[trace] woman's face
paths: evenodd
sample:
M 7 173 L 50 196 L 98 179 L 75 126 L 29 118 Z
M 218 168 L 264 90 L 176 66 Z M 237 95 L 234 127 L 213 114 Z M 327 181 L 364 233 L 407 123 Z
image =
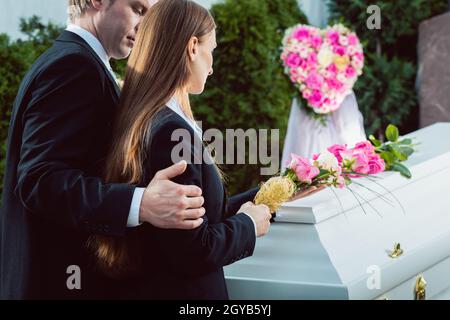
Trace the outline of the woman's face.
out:
M 213 74 L 213 50 L 217 47 L 216 40 L 216 32 L 215 29 L 200 39 L 192 37 L 188 45 L 188 52 L 190 64 L 189 66 L 190 70 L 190 75 L 188 81 L 187 90 L 189 94 L 201 94 L 204 90 L 207 77 Z

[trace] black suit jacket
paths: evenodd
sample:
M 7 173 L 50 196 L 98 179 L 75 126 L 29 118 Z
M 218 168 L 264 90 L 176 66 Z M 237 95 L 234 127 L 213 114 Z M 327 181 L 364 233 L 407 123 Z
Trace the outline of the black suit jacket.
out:
M 92 270 L 92 262 L 86 249 L 86 239 L 89 234 L 123 235 L 126 230 L 126 223 L 135 186 L 111 184 L 103 184 L 101 179 L 105 156 L 111 139 L 113 115 L 118 101 L 119 89 L 101 61 L 88 44 L 75 34 L 65 31 L 55 42 L 34 64 L 23 80 L 13 107 L 7 147 L 7 159 L 0 222 L 0 299 L 54 298 L 93 298 L 104 297 L 102 290 L 107 288 L 108 281 Z M 66 283 L 71 274 L 66 271 L 72 264 L 81 268 L 81 290 L 68 290 Z
M 121 285 L 125 298 L 149 299 L 227 299 L 228 295 L 222 267 L 249 256 L 253 254 L 256 239 L 254 223 L 246 214 L 236 214 L 242 204 L 253 199 L 258 189 L 227 199 L 222 181 L 214 165 L 208 164 L 204 161 L 196 165 L 192 158 L 193 163 L 189 164 L 185 173 L 173 180 L 178 183 L 188 185 L 196 185 L 202 188 L 205 201 L 204 206 L 206 210 L 204 223 L 196 230 L 162 230 L 147 224 L 141 226 L 138 231 L 139 243 L 143 244 L 140 250 L 140 255 L 143 259 L 142 271 L 135 279 Z M 185 120 L 169 108 L 166 108 L 156 115 L 149 135 L 147 152 L 144 168 L 148 169 L 141 185 L 146 185 L 159 170 L 173 164 L 171 156 L 172 151 L 179 141 L 172 141 L 172 133 L 178 129 L 184 129 L 191 139 L 181 141 L 186 148 L 183 158 L 190 159 L 195 153 L 194 132 Z M 204 149 L 200 140 L 200 148 L 203 155 Z

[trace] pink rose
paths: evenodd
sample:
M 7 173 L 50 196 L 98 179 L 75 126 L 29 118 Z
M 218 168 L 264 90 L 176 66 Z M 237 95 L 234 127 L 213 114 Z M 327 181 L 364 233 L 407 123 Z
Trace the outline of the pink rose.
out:
M 304 70 L 306 70 L 308 67 L 309 63 L 306 59 L 302 59 L 300 64 L 300 68 Z
M 341 155 L 341 151 L 347 151 L 347 147 L 346 145 L 342 145 L 336 144 L 328 148 L 328 151 L 334 154 L 335 156 L 338 160 L 339 164 L 341 164 L 343 160 Z
M 301 62 L 302 62 L 302 58 L 298 55 L 294 53 L 290 53 L 286 59 L 285 62 L 287 66 L 291 68 L 295 68 L 299 66 L 300 66 Z
M 356 71 L 353 67 L 349 66 L 346 69 L 345 74 L 347 78 L 352 78 L 356 76 Z
M 312 53 L 308 56 L 307 61 L 307 62 L 309 65 L 313 65 L 317 64 L 318 60 L 318 57 L 316 53 Z
M 354 150 L 360 150 L 366 153 L 367 154 L 371 154 L 375 153 L 375 148 L 370 142 L 366 140 L 366 141 L 361 142 L 356 144 L 356 145 L 354 148 Z
M 385 171 L 385 162 L 378 154 L 374 154 L 370 156 L 369 157 L 369 161 L 368 166 L 369 164 L 369 169 L 368 174 L 377 174 Z
M 295 171 L 296 174 L 299 181 L 311 184 L 313 179 L 319 175 L 320 171 L 318 168 L 312 165 L 310 160 L 306 158 L 304 158 L 294 154 L 291 154 L 292 160 L 290 168 Z
M 325 80 L 329 88 L 333 90 L 341 90 L 343 86 L 343 83 L 334 78 L 330 78 Z
M 355 153 L 353 154 L 353 158 L 355 161 L 352 167 L 352 169 L 355 173 L 362 174 L 368 174 L 370 169 L 369 166 L 369 161 L 368 157 L 365 153 L 361 152 L 363 153 Z
M 314 90 L 312 94 L 308 100 L 313 107 L 320 107 L 322 103 L 323 97 L 322 93 L 320 91 L 316 90 Z
M 354 55 L 355 58 L 360 61 L 364 61 L 364 56 L 362 52 L 356 52 Z
M 312 93 L 310 90 L 304 90 L 303 93 L 303 98 L 307 100 L 311 97 Z
M 351 150 L 341 151 L 341 155 L 346 169 L 356 174 L 348 174 L 348 177 L 353 178 L 360 178 L 360 174 L 367 175 L 370 169 L 369 166 L 369 156 L 364 150 L 360 150 L 350 149 Z
M 359 41 L 358 40 L 357 36 L 354 34 L 350 34 L 348 37 L 348 41 L 350 45 L 354 46 L 358 44 Z
M 301 27 L 295 31 L 293 35 L 295 39 L 296 39 L 300 41 L 308 38 L 309 36 L 309 31 L 308 29 L 304 27 Z
M 330 40 L 333 45 L 337 45 L 339 41 L 339 37 L 340 37 L 339 33 L 335 31 L 329 31 L 327 34 L 328 39 Z
M 322 44 L 323 41 L 321 36 L 316 36 L 312 37 L 311 42 L 311 44 L 315 50 L 319 49 Z
M 306 80 L 306 83 L 309 88 L 313 90 L 320 90 L 324 80 L 323 76 L 322 76 L 316 72 L 311 72 L 308 76 Z
M 331 64 L 325 69 L 333 75 L 335 75 L 338 71 L 338 70 L 337 66 L 333 63 Z
M 341 56 L 344 56 L 346 52 L 346 51 L 345 47 L 341 46 L 336 46 L 333 50 L 333 52 Z

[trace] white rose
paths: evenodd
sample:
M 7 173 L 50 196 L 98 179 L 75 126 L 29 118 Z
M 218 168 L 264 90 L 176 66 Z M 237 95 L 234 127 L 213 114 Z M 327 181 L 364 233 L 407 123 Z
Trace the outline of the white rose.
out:
M 304 59 L 306 59 L 308 56 L 309 55 L 306 49 L 304 48 L 303 47 L 300 51 L 300 57 Z
M 356 52 L 356 48 L 353 46 L 348 46 L 347 50 L 347 54 L 351 55 L 351 56 L 355 54 Z
M 324 68 L 328 67 L 333 61 L 334 54 L 333 53 L 329 48 L 323 47 L 322 47 L 319 52 L 318 55 L 318 61 L 320 65 Z
M 346 81 L 346 78 L 344 74 L 340 73 L 336 75 L 338 76 L 336 77 L 338 81 L 342 82 L 342 83 Z
M 324 152 L 320 154 L 319 158 L 317 160 L 319 166 L 326 170 L 333 171 L 337 171 L 339 167 L 338 159 L 336 158 L 334 154 L 333 154 L 327 150 L 327 151 Z
M 348 38 L 345 36 L 340 36 L 339 41 L 339 43 L 343 46 L 347 46 L 349 43 Z

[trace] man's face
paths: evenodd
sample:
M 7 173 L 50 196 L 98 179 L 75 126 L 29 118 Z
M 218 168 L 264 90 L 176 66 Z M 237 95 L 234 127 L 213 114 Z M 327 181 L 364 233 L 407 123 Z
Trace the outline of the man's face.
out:
M 141 20 L 151 6 L 158 1 L 154 0 L 116 0 L 111 4 L 106 0 L 105 5 L 98 13 L 95 18 L 96 31 L 99 39 L 110 58 L 119 59 L 127 58 L 131 52 Z

